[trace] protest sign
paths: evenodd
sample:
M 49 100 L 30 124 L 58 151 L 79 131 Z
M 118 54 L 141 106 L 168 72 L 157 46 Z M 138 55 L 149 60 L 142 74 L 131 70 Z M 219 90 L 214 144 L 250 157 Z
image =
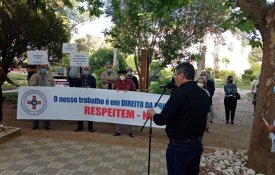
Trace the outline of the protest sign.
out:
M 76 43 L 63 43 L 62 52 L 63 53 L 75 53 L 76 51 L 76 47 L 77 47 Z
M 159 97 L 159 94 L 145 93 L 141 92 L 108 90 L 104 89 L 82 88 L 43 87 L 23 87 L 19 87 L 17 114 L 17 119 L 37 119 L 60 120 L 94 121 L 99 122 L 115 123 L 142 126 L 147 118 L 146 110 L 149 108 L 153 108 Z M 170 96 L 164 95 L 155 109 L 157 113 L 162 110 L 169 97 Z M 154 124 L 153 127 L 161 127 Z M 147 122 L 148 127 L 150 122 Z
M 48 64 L 48 55 L 47 51 L 42 51 L 37 50 L 33 51 L 27 51 L 27 57 L 29 66 L 30 65 L 35 65 Z
M 89 65 L 88 55 L 87 54 L 77 53 L 74 53 L 70 54 L 70 66 L 74 66 L 81 67 L 89 66 Z

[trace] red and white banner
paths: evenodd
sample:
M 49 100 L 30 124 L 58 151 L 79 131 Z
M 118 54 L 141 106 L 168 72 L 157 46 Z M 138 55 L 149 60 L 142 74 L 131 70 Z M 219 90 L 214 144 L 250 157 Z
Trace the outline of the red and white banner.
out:
M 116 123 L 133 125 L 142 126 L 147 118 L 146 111 L 149 108 L 153 108 L 155 104 L 160 96 L 159 94 L 144 93 L 142 92 L 107 90 L 103 89 L 81 88 L 48 87 L 23 86 L 19 88 L 17 111 L 17 119 L 33 119 L 64 120 L 91 121 L 111 123 Z M 163 108 L 169 97 L 168 95 L 163 95 L 163 96 L 155 109 L 159 113 Z M 153 127 L 161 127 L 154 124 Z M 150 126 L 148 121 L 146 126 Z M 161 126 L 162 129 L 165 126 Z

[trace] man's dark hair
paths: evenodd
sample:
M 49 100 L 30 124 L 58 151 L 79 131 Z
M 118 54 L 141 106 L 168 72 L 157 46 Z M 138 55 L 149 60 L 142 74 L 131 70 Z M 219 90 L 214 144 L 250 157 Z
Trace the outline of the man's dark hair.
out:
M 182 62 L 184 63 L 180 63 L 176 68 L 176 70 L 175 68 L 177 74 L 183 73 L 186 78 L 186 79 L 190 80 L 194 80 L 195 75 L 195 71 L 193 65 L 187 62 Z

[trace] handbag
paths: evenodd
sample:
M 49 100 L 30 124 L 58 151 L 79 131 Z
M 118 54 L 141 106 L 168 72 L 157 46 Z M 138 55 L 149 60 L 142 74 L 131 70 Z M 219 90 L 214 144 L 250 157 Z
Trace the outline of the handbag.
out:
M 240 100 L 241 98 L 240 94 L 237 92 L 235 95 L 236 100 Z

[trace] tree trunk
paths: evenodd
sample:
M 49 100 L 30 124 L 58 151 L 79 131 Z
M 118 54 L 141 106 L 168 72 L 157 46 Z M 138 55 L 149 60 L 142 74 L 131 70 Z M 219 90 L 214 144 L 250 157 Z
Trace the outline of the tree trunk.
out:
M 198 63 L 198 68 L 197 71 L 199 75 L 201 71 L 205 69 L 205 65 L 206 57 L 205 59 L 207 47 L 204 45 L 202 47 L 201 45 L 200 52 L 200 59 Z
M 253 124 L 250 143 L 249 147 L 248 166 L 252 168 L 258 172 L 264 173 L 267 175 L 275 175 L 275 153 L 271 153 L 271 140 L 268 138 L 269 134 L 265 125 L 262 119 L 263 116 L 269 124 L 272 124 L 275 117 L 275 93 L 273 92 L 273 88 L 275 85 L 274 79 L 275 77 L 275 18 L 275 8 L 273 7 L 267 14 L 265 18 L 267 24 L 263 26 L 260 29 L 263 40 L 263 58 L 260 84 L 259 87 L 259 94 L 257 98 L 257 104 L 255 116 Z
M 113 63 L 113 67 L 117 68 L 119 71 L 119 52 L 118 48 L 114 48 L 114 52 Z

